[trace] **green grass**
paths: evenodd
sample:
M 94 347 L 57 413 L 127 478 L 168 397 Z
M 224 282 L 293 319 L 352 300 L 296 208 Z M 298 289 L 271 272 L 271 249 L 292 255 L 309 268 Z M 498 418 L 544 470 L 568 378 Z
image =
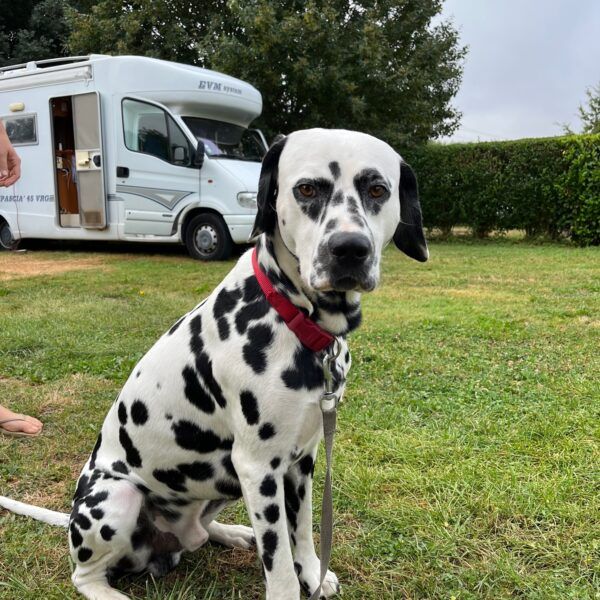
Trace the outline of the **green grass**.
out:
M 352 336 L 353 366 L 340 416 L 335 455 L 335 539 L 332 567 L 341 579 L 345 599 L 600 598 L 600 427 L 600 250 L 510 241 L 476 242 L 433 242 L 429 264 L 413 263 L 392 249 L 386 252 L 382 287 L 364 299 L 364 326 Z M 0 281 L 0 402 L 45 420 L 44 436 L 35 440 L 0 439 L 0 493 L 67 511 L 76 476 L 91 449 L 104 415 L 132 367 L 159 335 L 217 284 L 233 263 L 204 265 L 179 255 L 161 255 L 41 251 L 24 255 L 0 254 L 0 268 L 31 260 L 71 261 L 98 260 L 98 267 Z M 74 598 L 64 532 L 2 511 L 0 515 L 0 599 Z M 262 574 L 254 553 L 207 546 L 184 558 L 180 567 L 161 582 L 141 577 L 123 584 L 135 598 L 248 599 L 262 598 Z M 228 520 L 247 520 L 241 505 L 225 514 Z M 322 461 L 316 475 L 317 499 L 322 487 Z

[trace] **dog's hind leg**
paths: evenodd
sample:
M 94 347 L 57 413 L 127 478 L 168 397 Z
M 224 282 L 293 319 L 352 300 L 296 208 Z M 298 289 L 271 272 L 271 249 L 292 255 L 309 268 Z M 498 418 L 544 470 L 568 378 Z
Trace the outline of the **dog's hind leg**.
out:
M 151 539 L 153 528 L 144 510 L 144 495 L 129 481 L 108 476 L 99 471 L 94 471 L 79 485 L 71 515 L 69 539 L 71 555 L 75 565 L 72 581 L 79 592 L 90 600 L 114 600 L 128 598 L 110 586 L 108 581 L 113 571 L 128 572 L 139 572 L 146 569 L 152 552 Z

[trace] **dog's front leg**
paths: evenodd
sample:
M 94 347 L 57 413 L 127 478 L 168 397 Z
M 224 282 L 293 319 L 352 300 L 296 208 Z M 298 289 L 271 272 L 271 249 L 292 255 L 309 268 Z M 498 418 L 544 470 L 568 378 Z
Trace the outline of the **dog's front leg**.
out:
M 259 552 L 264 566 L 264 572 L 266 580 L 266 600 L 298 600 L 300 596 L 300 586 L 295 573 L 285 515 L 284 486 L 282 469 L 273 469 L 267 458 L 264 462 L 252 457 L 252 451 L 237 444 L 233 445 L 232 460 L 240 481 L 246 506 L 251 519 Z
M 284 476 L 284 485 L 286 508 L 291 540 L 295 547 L 294 556 L 294 566 L 301 585 L 308 596 L 312 595 L 317 588 L 320 580 L 320 560 L 315 551 L 313 537 L 312 490 L 314 463 L 317 452 L 317 446 L 311 453 L 306 455 L 290 468 L 289 472 Z M 321 589 L 320 598 L 328 598 L 341 591 L 336 574 L 328 570 Z

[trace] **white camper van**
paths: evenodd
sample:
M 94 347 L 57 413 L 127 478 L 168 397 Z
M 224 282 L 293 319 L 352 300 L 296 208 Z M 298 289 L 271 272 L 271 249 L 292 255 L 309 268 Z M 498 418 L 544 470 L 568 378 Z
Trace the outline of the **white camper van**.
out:
M 109 240 L 184 243 L 193 257 L 206 260 L 226 259 L 235 243 L 246 243 L 256 214 L 256 196 L 261 161 L 267 147 L 262 133 L 248 126 L 262 111 L 261 93 L 247 83 L 210 70 L 143 57 L 94 55 L 41 61 L 0 69 L 0 116 L 22 160 L 22 177 L 11 189 L 0 188 L 0 245 L 13 248 L 20 239 Z

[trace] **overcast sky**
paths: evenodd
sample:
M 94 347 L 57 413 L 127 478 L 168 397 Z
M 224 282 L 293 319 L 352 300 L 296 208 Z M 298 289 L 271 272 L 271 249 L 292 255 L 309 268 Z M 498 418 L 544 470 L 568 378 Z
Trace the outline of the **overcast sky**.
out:
M 443 17 L 451 17 L 460 32 L 462 44 L 469 45 L 461 88 L 453 103 L 463 114 L 460 127 L 450 140 L 459 141 L 510 139 L 559 135 L 562 131 L 560 123 L 569 123 L 576 132 L 581 128 L 576 109 L 586 99 L 585 89 L 600 83 L 600 0 L 445 0 Z

